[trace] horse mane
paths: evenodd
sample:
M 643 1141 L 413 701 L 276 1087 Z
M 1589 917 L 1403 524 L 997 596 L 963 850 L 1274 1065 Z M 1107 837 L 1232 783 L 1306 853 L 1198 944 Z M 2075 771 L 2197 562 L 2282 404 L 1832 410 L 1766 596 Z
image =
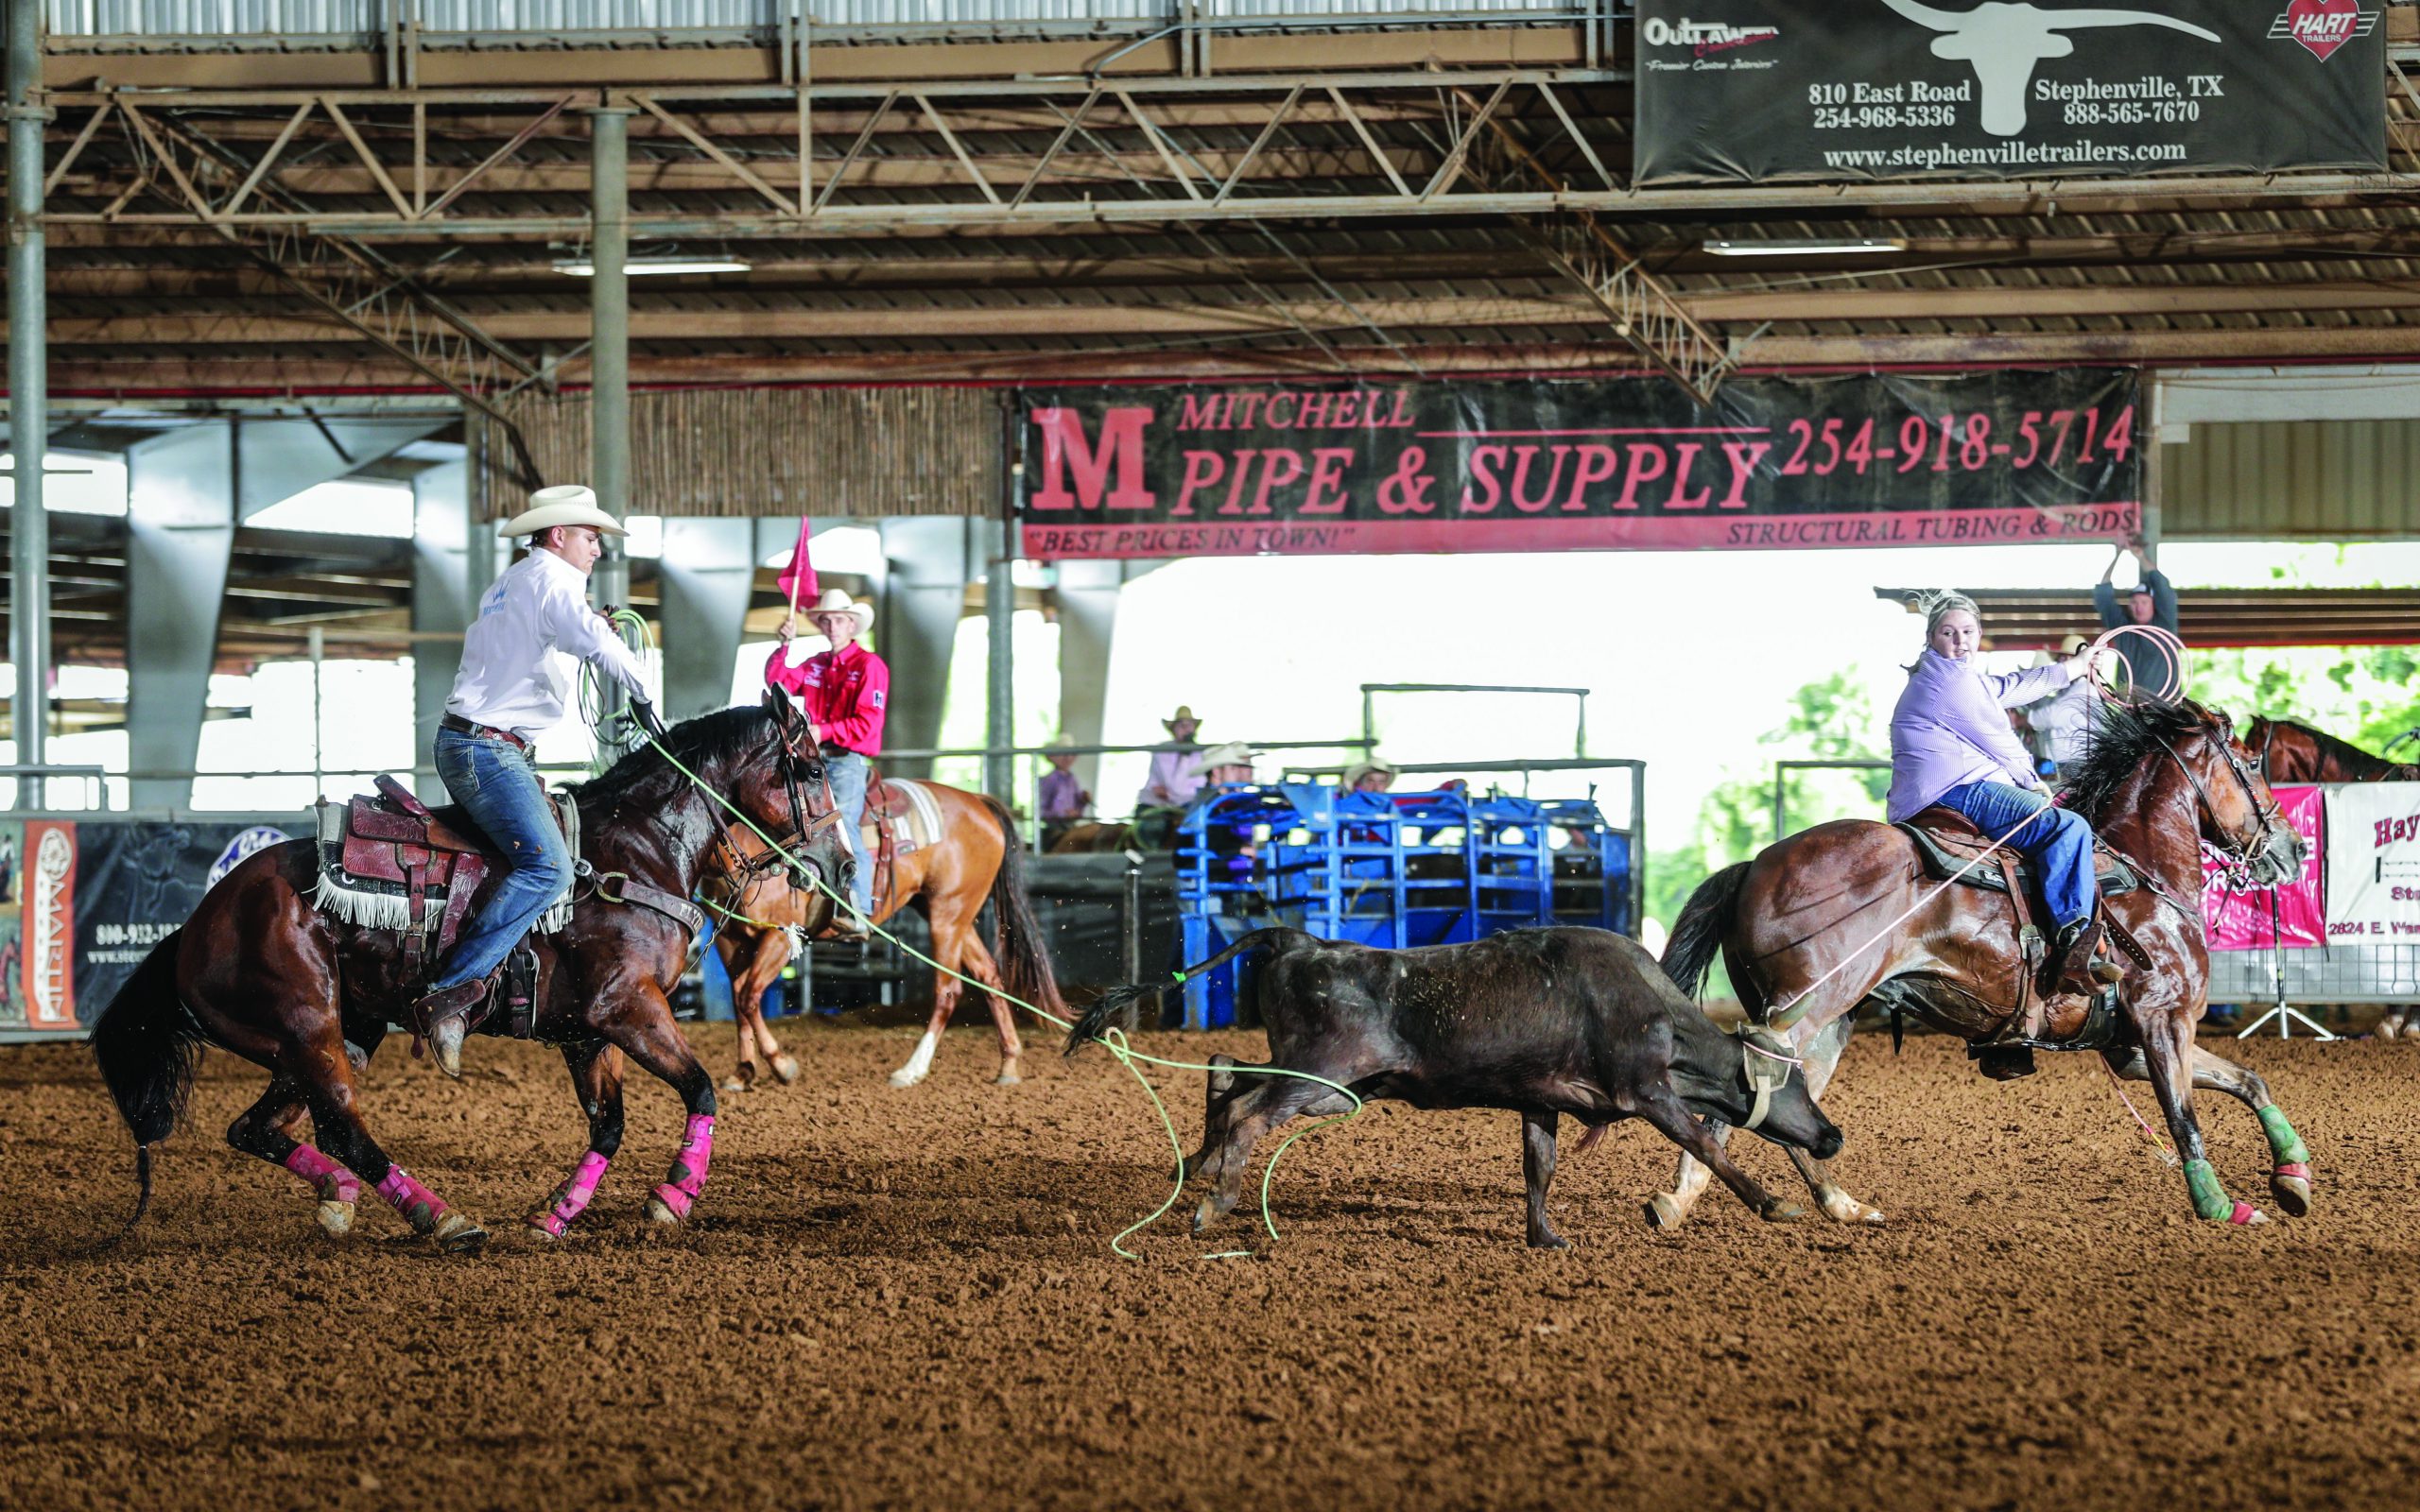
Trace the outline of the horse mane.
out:
M 2207 711 L 2188 699 L 2130 705 L 2114 701 L 2105 702 L 2098 712 L 2099 725 L 2082 761 L 2063 770 L 2066 807 L 2096 819 L 2108 810 L 2128 780 L 2135 775 L 2146 760 L 2188 736 L 2207 730 Z
M 2273 729 L 2292 729 L 2310 738 L 2324 761 L 2332 756 L 2340 765 L 2364 778 L 2413 772 L 2413 767 L 2370 752 L 2343 739 L 2297 720 L 2272 717 L 2269 722 Z
M 704 777 L 709 769 L 748 754 L 761 742 L 765 727 L 774 716 L 761 704 L 743 704 L 705 714 L 671 727 L 663 739 L 664 747 L 683 765 Z M 644 745 L 626 754 L 602 775 L 572 788 L 582 811 L 631 797 L 649 783 L 665 778 L 686 782 L 652 745 Z

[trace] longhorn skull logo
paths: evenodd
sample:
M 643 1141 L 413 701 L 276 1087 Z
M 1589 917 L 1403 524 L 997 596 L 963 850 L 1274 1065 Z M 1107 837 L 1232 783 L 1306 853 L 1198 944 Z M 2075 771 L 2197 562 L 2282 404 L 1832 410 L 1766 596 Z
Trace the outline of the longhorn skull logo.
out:
M 2048 10 L 2031 4 L 1990 0 L 1964 13 L 1948 11 L 1907 0 L 1882 0 L 1901 16 L 1941 33 L 1929 46 L 1936 58 L 1971 62 L 1981 89 L 1981 126 L 1994 135 L 2012 136 L 2023 131 L 2027 124 L 2025 91 L 2038 61 L 2072 55 L 2076 43 L 2064 33 L 2070 29 L 2142 25 L 2164 26 L 2215 43 L 2222 40 L 2214 32 L 2171 17 L 2147 11 L 2097 9 Z

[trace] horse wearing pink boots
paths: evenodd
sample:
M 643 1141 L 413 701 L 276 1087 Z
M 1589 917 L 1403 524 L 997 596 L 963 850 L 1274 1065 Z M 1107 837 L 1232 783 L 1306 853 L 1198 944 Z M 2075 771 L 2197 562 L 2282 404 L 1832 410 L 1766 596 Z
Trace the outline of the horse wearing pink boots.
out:
M 578 790 L 580 862 L 569 921 L 555 934 L 532 936 L 539 971 L 530 994 L 529 1032 L 562 1048 L 589 1126 L 589 1147 L 573 1173 L 527 1220 L 536 1230 L 558 1239 L 589 1204 L 621 1143 L 624 1056 L 670 1084 L 687 1107 L 686 1134 L 666 1179 L 652 1189 L 647 1211 L 658 1222 L 684 1222 L 706 1181 L 717 1115 L 714 1083 L 675 1024 L 666 996 L 682 972 L 700 915 L 688 902 L 702 877 L 747 862 L 732 839 L 733 821 L 708 788 L 840 887 L 848 863 L 811 729 L 777 697 L 686 722 Z M 201 1048 L 216 1044 L 271 1072 L 269 1087 L 226 1131 L 230 1145 L 291 1171 L 315 1193 L 321 1228 L 343 1234 L 367 1187 L 444 1251 L 475 1250 L 489 1236 L 395 1162 L 372 1140 L 358 1110 L 354 1067 L 405 1015 L 420 984 L 401 931 L 347 921 L 314 906 L 320 870 L 314 841 L 301 840 L 255 852 L 210 890 L 183 926 L 158 944 L 96 1021 L 91 1038 L 103 1076 L 139 1146 L 137 1222 L 149 1204 L 151 1150 L 183 1117 Z M 306 1111 L 317 1145 L 295 1138 Z

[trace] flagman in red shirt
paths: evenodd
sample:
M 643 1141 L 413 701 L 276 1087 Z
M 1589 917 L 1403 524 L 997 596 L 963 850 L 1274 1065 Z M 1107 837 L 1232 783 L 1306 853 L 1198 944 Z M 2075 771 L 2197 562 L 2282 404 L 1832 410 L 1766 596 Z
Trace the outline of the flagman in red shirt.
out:
M 860 826 L 866 802 L 870 760 L 880 751 L 890 674 L 882 659 L 857 643 L 874 620 L 873 607 L 837 589 L 826 591 L 802 612 L 832 647 L 793 666 L 788 660 L 789 642 L 797 631 L 796 618 L 785 622 L 764 675 L 769 685 L 791 693 L 819 732 L 829 782 L 857 863 L 850 889 L 858 915 L 870 917 L 873 858 L 863 852 Z

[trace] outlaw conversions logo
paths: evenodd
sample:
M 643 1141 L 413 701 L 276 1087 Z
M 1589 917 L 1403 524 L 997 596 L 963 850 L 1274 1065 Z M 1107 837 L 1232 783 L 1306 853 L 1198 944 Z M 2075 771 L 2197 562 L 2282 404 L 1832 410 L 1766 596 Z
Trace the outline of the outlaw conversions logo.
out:
M 1677 46 L 1688 47 L 1699 57 L 1777 39 L 1780 28 L 1770 26 L 1737 26 L 1720 23 L 1695 22 L 1685 18 L 1669 24 L 1660 17 L 1651 18 L 1642 28 L 1644 42 L 1655 47 Z
M 2370 35 L 2377 22 L 2377 12 L 2362 13 L 2359 0 L 2291 0 L 2285 10 L 2275 18 L 2268 34 L 2271 39 L 2290 39 L 2298 43 L 2323 62 L 2346 42 Z

